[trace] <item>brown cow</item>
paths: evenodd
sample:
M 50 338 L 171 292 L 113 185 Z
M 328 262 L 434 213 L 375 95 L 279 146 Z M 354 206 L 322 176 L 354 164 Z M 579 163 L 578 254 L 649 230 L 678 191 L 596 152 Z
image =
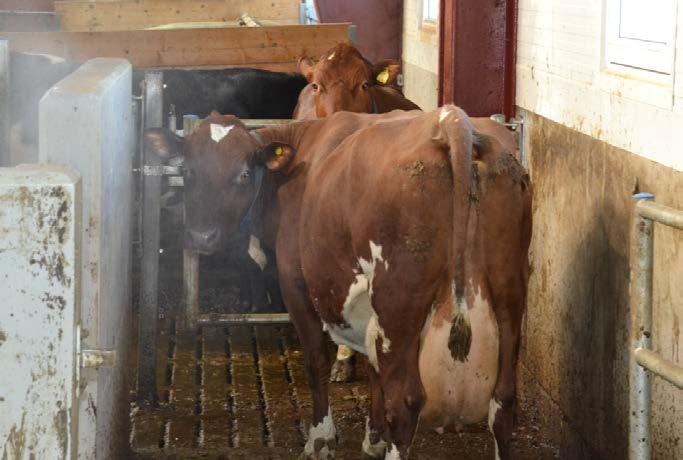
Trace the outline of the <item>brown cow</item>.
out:
M 525 309 L 531 224 L 531 193 L 529 179 L 515 158 L 494 138 L 474 131 L 467 116 L 459 108 L 448 106 L 431 113 L 397 111 L 379 116 L 341 112 L 327 118 L 262 129 L 251 135 L 234 116 L 210 117 L 186 141 L 158 131 L 147 132 L 149 146 L 163 156 L 184 153 L 187 200 L 196 200 L 185 225 L 218 234 L 198 250 L 213 252 L 250 217 L 256 203 L 262 203 L 262 213 L 255 218 L 263 244 L 276 244 L 281 290 L 304 349 L 307 375 L 313 398 L 313 420 L 303 454 L 306 459 L 331 458 L 337 439 L 327 392 L 330 365 L 324 333 L 326 329 L 337 343 L 343 343 L 369 356 L 372 403 L 362 452 L 371 458 L 406 459 L 419 418 L 436 427 L 451 427 L 488 418 L 499 458 L 509 458 L 515 395 L 515 374 L 522 315 Z
M 384 113 L 397 109 L 407 110 L 420 109 L 413 102 L 403 96 L 397 84 L 397 77 L 400 72 L 400 63 L 392 60 L 385 60 L 373 65 L 361 55 L 355 47 L 348 43 L 342 43 L 327 51 L 315 65 L 310 59 L 305 58 L 299 59 L 299 69 L 309 82 L 300 95 L 294 114 L 294 119 L 303 120 L 327 116 L 342 110 L 365 113 Z M 352 380 L 354 373 L 354 351 L 350 348 L 340 344 L 331 375 L 331 382 L 343 382 Z M 510 131 L 498 123 L 487 118 L 473 118 L 472 122 L 478 130 L 494 135 L 509 152 L 516 152 L 516 146 Z
M 299 71 L 305 76 L 309 83 L 301 93 L 293 117 L 299 120 L 328 116 L 339 111 L 348 111 L 362 113 L 385 113 L 396 109 L 409 110 L 420 109 L 417 105 L 402 95 L 395 81 L 400 71 L 400 63 L 392 60 L 382 61 L 374 65 L 364 58 L 356 48 L 349 43 L 341 43 L 324 54 L 316 64 L 306 57 L 299 60 Z

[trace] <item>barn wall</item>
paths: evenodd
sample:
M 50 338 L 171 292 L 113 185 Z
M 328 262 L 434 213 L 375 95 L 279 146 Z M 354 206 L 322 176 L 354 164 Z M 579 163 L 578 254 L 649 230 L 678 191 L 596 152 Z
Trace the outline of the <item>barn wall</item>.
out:
M 438 27 L 424 27 L 422 23 L 422 0 L 405 0 L 404 4 L 403 31 L 403 56 L 404 94 L 424 110 L 434 110 L 438 104 L 438 68 L 439 36 Z
M 532 271 L 521 356 L 521 374 L 532 382 L 522 388 L 532 388 L 560 443 L 563 458 L 627 458 L 628 413 L 629 236 L 632 204 L 630 196 L 636 189 L 656 194 L 656 201 L 683 210 L 683 132 L 675 127 L 683 126 L 683 60 L 678 59 L 676 82 L 668 88 L 671 98 L 660 98 L 663 87 L 609 72 L 602 63 L 602 3 L 589 0 L 520 0 L 517 78 L 517 103 L 520 115 L 526 119 L 527 146 L 534 188 L 534 233 L 531 251 Z M 680 319 L 683 313 L 683 234 L 656 224 L 654 278 L 654 350 L 681 365 Z M 657 378 L 653 387 L 653 436 L 654 458 L 666 459 L 683 458 L 683 393 Z M 683 19 L 678 20 L 680 57 Z

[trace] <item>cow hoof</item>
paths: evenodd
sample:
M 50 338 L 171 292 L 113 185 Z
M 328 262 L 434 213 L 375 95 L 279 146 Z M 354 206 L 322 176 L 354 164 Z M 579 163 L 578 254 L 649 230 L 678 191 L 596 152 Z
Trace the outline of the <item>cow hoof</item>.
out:
M 355 372 L 355 367 L 353 362 L 353 358 L 348 358 L 343 360 L 337 360 L 334 364 L 331 370 L 330 379 L 331 382 L 339 383 L 343 383 L 353 381 Z
M 333 460 L 335 457 L 336 439 L 317 438 L 313 443 L 313 452 L 307 452 L 306 450 L 299 456 L 299 460 Z

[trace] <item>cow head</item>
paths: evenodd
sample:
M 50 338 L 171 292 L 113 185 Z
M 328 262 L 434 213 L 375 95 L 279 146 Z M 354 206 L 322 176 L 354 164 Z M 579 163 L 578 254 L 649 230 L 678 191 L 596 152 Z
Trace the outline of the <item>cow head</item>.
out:
M 211 254 L 224 249 L 242 233 L 247 233 L 253 207 L 265 176 L 270 172 L 279 171 L 287 165 L 294 155 L 294 149 L 286 144 L 276 143 L 261 145 L 257 140 L 235 116 L 212 114 L 200 124 L 196 131 L 185 138 L 178 136 L 170 131 L 157 128 L 145 131 L 145 147 L 148 152 L 153 152 L 165 159 L 179 155 L 183 156 L 184 197 L 185 205 L 185 225 L 184 248 L 204 254 Z
M 390 60 L 382 61 L 374 65 L 365 59 L 355 47 L 347 43 L 342 43 L 325 53 L 315 65 L 309 58 L 301 58 L 298 64 L 299 70 L 307 79 L 314 93 L 316 115 L 322 118 L 338 111 L 347 111 L 365 113 L 375 113 L 376 109 L 373 93 L 378 86 L 388 86 L 395 87 L 397 78 L 400 71 L 400 64 L 396 61 Z

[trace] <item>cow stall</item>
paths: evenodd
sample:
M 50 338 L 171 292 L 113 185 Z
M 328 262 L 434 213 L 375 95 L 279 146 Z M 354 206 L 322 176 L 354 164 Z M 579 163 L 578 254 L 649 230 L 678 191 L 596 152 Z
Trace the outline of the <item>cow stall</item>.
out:
M 41 159 L 70 164 L 83 174 L 83 184 L 92 173 L 86 162 L 106 177 L 83 194 L 102 204 L 130 203 L 131 197 L 97 194 L 98 190 L 110 190 L 112 178 L 127 177 L 129 193 L 136 177 L 142 181 L 144 228 L 142 239 L 143 266 L 141 279 L 138 366 L 120 360 L 131 354 L 123 349 L 116 353 L 94 337 L 90 346 L 98 352 L 103 364 L 119 366 L 112 373 L 143 384 L 131 398 L 120 396 L 125 383 L 116 383 L 118 393 L 93 385 L 79 395 L 86 416 L 78 420 L 78 450 L 87 456 L 117 457 L 113 452 L 130 447 L 138 458 L 221 456 L 249 458 L 268 456 L 288 458 L 298 455 L 304 443 L 310 420 L 311 398 L 306 382 L 302 351 L 292 327 L 286 323 L 286 316 L 229 316 L 219 309 L 215 314 L 197 318 L 200 327 L 188 327 L 184 312 L 187 306 L 198 306 L 200 291 L 195 284 L 184 290 L 177 266 L 169 273 L 156 274 L 159 254 L 158 195 L 163 180 L 178 184 L 178 165 L 161 164 L 153 157 L 140 157 L 145 161 L 133 164 L 131 132 L 120 138 L 110 136 L 139 126 L 152 127 L 168 123 L 162 108 L 163 76 L 157 69 L 180 66 L 184 52 L 173 47 L 168 53 L 146 54 L 143 59 L 131 54 L 128 60 L 139 69 L 152 68 L 145 77 L 144 91 L 136 105 L 139 117 L 128 114 L 109 131 L 105 116 L 96 116 L 71 100 L 92 100 L 91 93 L 78 94 L 81 85 L 96 89 L 107 84 L 88 86 L 78 80 L 103 81 L 131 78 L 123 60 L 109 59 L 92 61 L 56 87 L 70 86 L 72 92 L 57 91 L 43 102 L 41 116 L 45 126 L 54 126 L 54 141 L 48 142 L 41 136 Z M 338 455 L 342 458 L 355 458 L 363 437 L 369 401 L 363 364 L 359 362 L 356 382 L 330 386 L 341 435 Z M 38 38 L 39 45 L 24 35 L 9 35 L 11 47 L 82 59 L 96 56 L 121 37 L 104 33 L 62 33 Z M 453 455 L 493 455 L 494 446 L 484 423 L 461 434 L 440 435 L 425 429 L 419 432 L 414 451 L 429 458 L 449 458 Z M 527 409 L 520 430 L 520 450 L 530 458 L 551 454 L 552 446 L 537 442 L 533 434 L 536 420 L 532 404 L 523 403 Z M 134 346 L 136 334 L 108 328 L 98 314 L 123 311 L 113 305 L 103 311 L 101 297 L 85 299 L 95 310 L 92 321 L 103 331 L 114 334 L 117 346 Z M 254 67 L 293 68 L 295 52 L 288 48 L 285 62 L 271 62 L 269 57 L 254 58 Z M 100 229 L 97 235 L 127 235 L 132 241 L 138 233 L 125 231 L 125 220 L 112 217 L 100 221 L 124 227 Z M 116 96 L 94 98 L 101 107 L 130 105 L 131 87 Z M 136 38 L 165 36 L 157 42 L 161 48 L 172 37 L 188 38 L 186 31 L 145 31 Z M 94 148 L 93 143 L 104 152 L 89 159 L 70 151 L 75 141 L 86 151 Z M 103 397 L 116 394 L 118 413 L 107 419 Z M 332 45 L 314 34 L 308 38 L 316 43 L 307 52 L 320 54 Z M 100 240 L 100 250 L 114 251 L 133 246 L 133 242 L 114 244 Z M 83 278 L 94 284 L 103 282 L 94 276 L 91 265 L 82 264 Z M 276 33 L 264 28 L 238 32 L 258 35 L 260 41 Z M 251 324 L 217 325 L 215 320 L 231 322 L 264 321 L 271 324 L 255 326 Z M 340 37 L 348 38 L 348 26 L 327 26 L 311 30 L 341 30 Z M 123 160 L 114 170 L 101 162 L 103 157 Z M 111 433 L 99 426 L 107 420 L 119 422 L 126 428 L 111 425 Z M 197 67 L 220 66 L 220 60 L 209 59 L 207 65 L 194 61 Z M 135 210 L 120 205 L 115 212 L 135 214 Z M 103 210 L 82 221 L 97 223 Z M 127 280 L 124 271 L 105 279 Z M 118 444 L 99 445 L 102 439 L 118 439 Z M 106 149 L 118 148 L 129 155 L 124 162 L 125 153 L 110 154 Z M 109 376 L 94 380 L 106 385 L 115 380 Z M 127 431 L 128 413 L 128 401 L 133 401 L 130 412 L 131 428 Z M 125 47 L 109 54 L 126 57 Z M 176 60 L 162 62 L 160 56 L 169 58 L 177 52 Z M 118 320 L 129 326 L 132 322 L 129 317 Z M 254 121 L 253 127 L 264 125 L 264 121 Z M 198 264 L 196 257 L 184 266 Z M 262 50 L 259 42 L 249 49 Z M 101 65 L 110 69 L 106 72 L 98 70 Z M 250 65 L 237 57 L 239 65 Z M 153 378 L 144 380 L 144 371 Z M 119 285 L 121 296 L 127 291 Z M 188 49 L 198 46 L 194 40 Z M 129 172 L 118 172 L 118 166 Z

